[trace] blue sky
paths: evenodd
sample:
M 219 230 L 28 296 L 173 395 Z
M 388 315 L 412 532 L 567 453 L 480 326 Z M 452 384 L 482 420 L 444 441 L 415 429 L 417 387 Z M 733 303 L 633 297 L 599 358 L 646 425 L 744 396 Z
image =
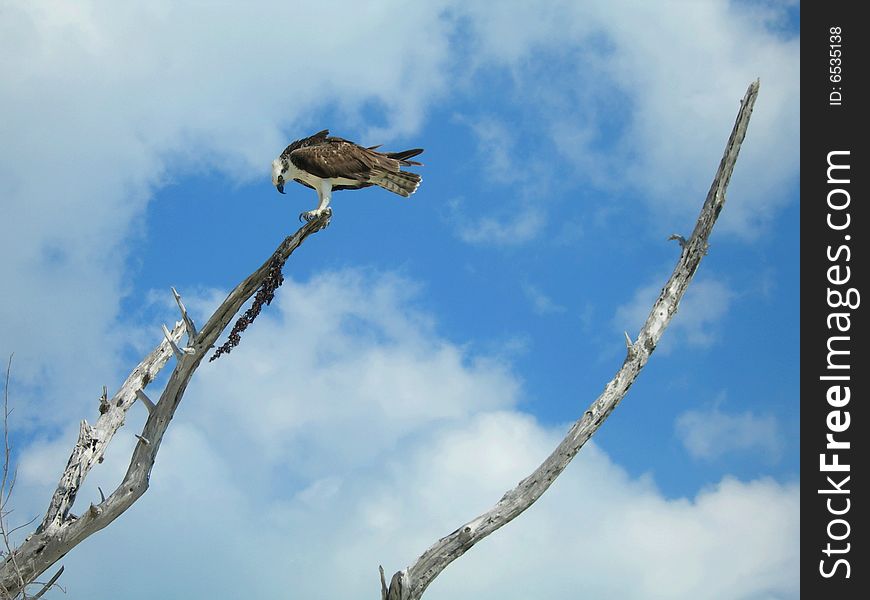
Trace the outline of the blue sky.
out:
M 337 135 L 392 150 L 424 146 L 421 189 L 409 200 L 375 189 L 334 194 L 332 226 L 307 241 L 287 264 L 285 284 L 233 353 L 199 370 L 170 429 L 145 497 L 121 519 L 67 556 L 64 583 L 73 596 L 151 598 L 154 569 L 180 597 L 370 597 L 377 594 L 377 564 L 392 572 L 405 566 L 436 539 L 487 508 L 542 460 L 622 363 L 625 330 L 633 337 L 679 254 L 669 233 L 690 233 L 748 83 L 760 76 L 761 93 L 712 246 L 669 331 L 625 401 L 538 505 L 446 570 L 426 598 L 530 598 L 529 580 L 539 597 L 798 598 L 799 4 L 785 1 L 471 3 L 446 1 L 414 6 L 399 2 L 301 4 L 262 2 L 217 8 L 200 4 L 0 3 L 0 108 L 7 117 L 0 125 L 1 266 L 0 355 L 15 354 L 10 392 L 18 473 L 15 518 L 41 516 L 73 443 L 80 418 L 94 419 L 101 385 L 114 389 L 176 316 L 169 286 L 178 288 L 198 323 L 298 225 L 297 214 L 315 207 L 315 192 L 293 184 L 282 197 L 271 186 L 268 166 L 289 141 L 328 127 Z M 117 485 L 142 417 L 135 409 L 82 496 Z M 130 552 L 129 565 L 106 577 L 95 557 Z

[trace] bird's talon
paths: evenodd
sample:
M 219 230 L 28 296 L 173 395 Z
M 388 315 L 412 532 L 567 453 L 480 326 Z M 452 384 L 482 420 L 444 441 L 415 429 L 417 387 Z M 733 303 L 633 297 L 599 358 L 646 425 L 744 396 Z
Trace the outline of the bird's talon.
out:
M 305 221 L 303 222 L 309 223 L 319 218 L 323 215 L 326 215 L 327 219 L 331 218 L 332 214 L 332 209 L 328 207 L 327 208 L 320 210 L 307 211 L 300 214 L 299 217 L 300 221 Z

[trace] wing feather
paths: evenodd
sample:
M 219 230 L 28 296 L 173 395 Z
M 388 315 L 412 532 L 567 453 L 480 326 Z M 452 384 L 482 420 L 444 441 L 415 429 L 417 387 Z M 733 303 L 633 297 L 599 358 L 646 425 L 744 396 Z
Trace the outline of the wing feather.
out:
M 329 133 L 329 129 L 325 129 L 308 137 L 293 141 L 281 154 L 281 158 L 287 158 L 294 151 L 300 148 L 313 146 L 322 143 L 326 140 Z
M 376 163 L 374 159 L 377 153 L 368 150 L 348 141 L 338 138 L 325 138 L 322 143 L 301 146 L 289 152 L 289 159 L 296 167 L 321 178 L 336 178 L 341 177 L 366 181 Z
M 289 160 L 298 168 L 320 178 L 342 178 L 356 180 L 362 183 L 370 180 L 375 171 L 400 172 L 402 166 L 417 166 L 421 163 L 409 159 L 421 153 L 423 149 L 415 149 L 398 152 L 383 153 L 376 150 L 380 146 L 362 147 L 350 141 L 337 137 L 330 137 L 328 128 L 306 138 L 294 141 L 284 150 L 281 157 Z

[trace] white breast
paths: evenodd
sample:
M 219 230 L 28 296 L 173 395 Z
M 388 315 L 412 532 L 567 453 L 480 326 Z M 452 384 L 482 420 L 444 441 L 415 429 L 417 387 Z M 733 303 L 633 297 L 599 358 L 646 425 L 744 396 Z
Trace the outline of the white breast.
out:
M 287 175 L 285 179 L 289 180 L 292 179 L 297 179 L 303 181 L 318 190 L 322 179 L 321 178 L 307 172 L 297 168 L 292 162 L 290 162 Z

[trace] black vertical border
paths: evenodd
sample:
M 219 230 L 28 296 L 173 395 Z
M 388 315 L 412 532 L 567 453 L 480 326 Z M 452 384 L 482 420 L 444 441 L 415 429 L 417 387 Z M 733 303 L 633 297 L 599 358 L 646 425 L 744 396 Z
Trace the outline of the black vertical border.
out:
M 829 1 L 804 2 L 801 12 L 801 465 L 801 592 L 806 598 L 863 599 L 869 591 L 865 520 L 867 496 L 857 490 L 868 485 L 865 463 L 858 455 L 867 455 L 867 380 L 870 376 L 870 353 L 860 351 L 868 341 L 864 304 L 870 303 L 870 292 L 864 285 L 867 270 L 866 249 L 870 228 L 868 221 L 866 127 L 868 63 L 861 58 L 867 54 L 870 25 L 857 14 L 862 2 Z M 849 163 L 849 184 L 828 183 L 828 154 L 833 151 L 849 151 L 835 160 Z M 828 289 L 845 291 L 852 286 L 862 295 L 856 308 L 829 306 Z M 850 365 L 850 369 L 828 370 L 828 339 L 836 335 L 849 337 L 834 344 L 841 349 L 848 349 L 850 354 L 837 360 Z M 827 392 L 833 384 L 849 385 L 851 398 L 846 406 L 834 407 L 828 403 Z M 828 205 L 828 194 L 836 188 L 848 191 L 848 207 L 834 212 Z M 830 463 L 835 452 L 841 464 L 849 464 L 849 472 L 822 472 L 819 456 L 825 452 Z M 850 315 L 838 323 L 850 325 L 848 333 L 828 328 L 828 315 L 838 312 Z M 849 441 L 850 449 L 825 449 L 829 432 L 838 441 Z M 843 278 L 849 266 L 850 281 L 836 286 L 829 281 L 829 268 L 840 265 L 831 275 Z M 821 576 L 822 567 L 830 573 L 839 557 L 849 561 L 849 578 L 844 564 L 839 565 L 831 578 Z M 842 225 L 848 211 L 850 227 L 836 232 L 827 222 L 829 212 L 834 223 Z M 848 410 L 849 427 L 844 431 L 832 433 L 828 424 L 829 415 L 836 428 L 842 428 Z M 847 374 L 850 381 L 824 381 L 822 375 Z M 849 494 L 819 493 L 833 488 L 827 476 Z M 847 196 L 837 191 L 832 196 L 834 204 L 843 204 Z M 832 515 L 826 503 L 830 499 L 833 510 L 842 511 L 848 504 L 850 510 L 841 515 Z M 828 544 L 839 551 L 848 548 L 848 552 L 825 554 Z M 830 79 L 838 65 L 841 69 L 839 82 Z M 832 91 L 843 94 L 838 106 L 832 96 Z M 840 39 L 831 38 L 835 27 L 840 27 Z M 829 529 L 836 538 L 848 534 L 842 541 L 829 537 Z M 851 478 L 843 485 L 844 475 Z

